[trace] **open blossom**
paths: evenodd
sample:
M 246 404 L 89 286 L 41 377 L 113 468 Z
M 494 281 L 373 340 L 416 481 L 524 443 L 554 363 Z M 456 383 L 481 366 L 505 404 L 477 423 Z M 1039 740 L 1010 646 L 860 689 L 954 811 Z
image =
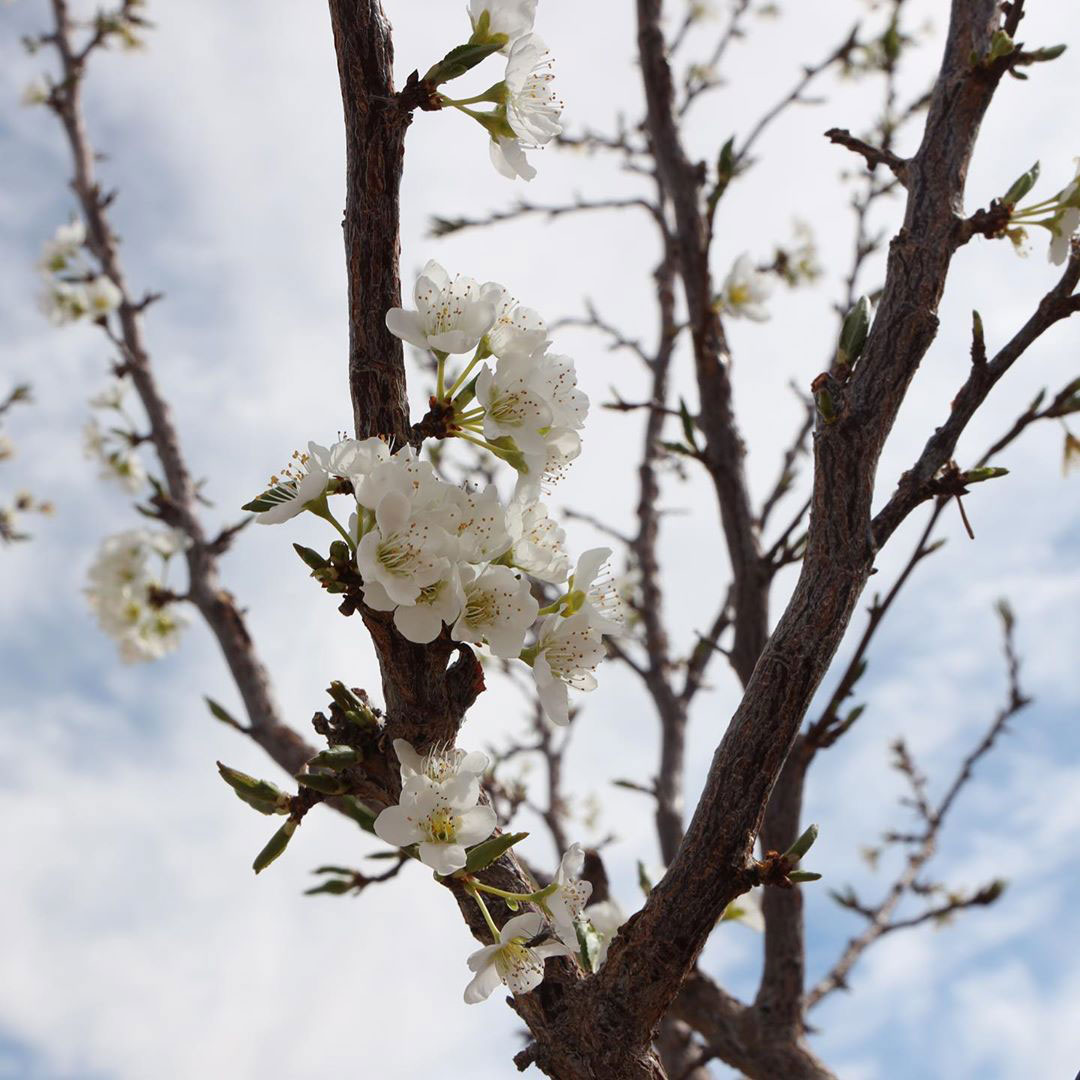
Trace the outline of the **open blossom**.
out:
M 464 353 L 472 351 L 492 325 L 495 315 L 494 304 L 482 297 L 480 286 L 474 279 L 461 276 L 450 277 L 439 263 L 429 260 L 417 281 L 414 292 L 416 310 L 393 308 L 386 313 L 386 324 L 391 333 L 421 349 L 429 349 L 444 353 Z
M 514 994 L 528 993 L 543 981 L 545 959 L 549 957 L 571 955 L 571 950 L 561 943 L 553 940 L 533 946 L 527 945 L 544 929 L 544 919 L 539 913 L 530 912 L 513 917 L 501 928 L 499 942 L 474 952 L 468 959 L 468 966 L 475 974 L 465 990 L 464 1001 L 471 1004 L 487 999 L 495 988 L 502 983 Z
M 375 834 L 394 847 L 406 847 L 417 843 L 419 859 L 439 874 L 448 875 L 464 867 L 466 862 L 466 848 L 487 839 L 494 830 L 497 818 L 490 806 L 477 805 L 479 789 L 474 775 L 462 773 L 446 784 L 436 784 L 420 774 L 411 778 L 403 785 L 399 804 L 385 809 L 377 816 L 374 825 Z
M 470 20 L 475 29 L 480 18 L 486 12 L 489 18 L 488 35 L 505 34 L 509 41 L 499 52 L 507 53 L 515 41 L 532 30 L 535 20 L 537 0 L 470 0 L 469 9 Z
M 584 851 L 580 843 L 573 843 L 562 857 L 555 881 L 556 891 L 545 900 L 551 914 L 556 933 L 563 942 L 576 952 L 578 948 L 576 924 L 581 917 L 592 892 L 592 883 L 581 879 L 584 863 Z
M 420 588 L 417 597 L 410 603 L 398 603 L 392 599 L 383 585 L 378 580 L 366 581 L 363 587 L 364 602 L 373 610 L 393 612 L 394 625 L 406 639 L 419 644 L 427 644 L 436 639 L 442 632 L 444 625 L 452 625 L 461 613 L 465 600 L 458 567 L 446 560 L 443 575 L 435 581 Z
M 611 574 L 606 572 L 607 562 L 612 553 L 610 548 L 597 548 L 585 552 L 580 556 L 572 578 L 571 611 L 581 610 L 588 615 L 590 626 L 601 634 L 618 635 L 625 631 L 623 603 Z
M 467 774 L 478 779 L 490 765 L 487 755 L 479 751 L 468 752 L 454 747 L 436 746 L 423 755 L 419 754 L 407 740 L 395 739 L 392 745 L 399 762 L 402 782 L 406 782 L 415 777 L 425 777 L 434 784 L 443 785 L 455 780 L 460 776 Z
M 516 658 L 521 652 L 526 632 L 537 618 L 538 604 L 532 594 L 528 580 L 504 566 L 490 566 L 474 578 L 471 567 L 462 568 L 466 604 L 452 629 L 451 636 L 457 641 L 478 642 L 485 641 L 497 657 Z
M 450 565 L 446 555 L 450 542 L 449 534 L 438 524 L 437 515 L 427 512 L 414 513 L 413 504 L 406 495 L 391 491 L 380 500 L 375 511 L 375 527 L 364 535 L 357 549 L 357 567 L 367 583 L 378 582 L 384 589 L 389 599 L 395 603 L 408 605 L 415 604 L 423 589 L 445 578 Z
M 566 581 L 570 568 L 569 558 L 564 550 L 565 532 L 548 514 L 546 506 L 540 502 L 526 503 L 516 499 L 508 509 L 509 530 L 513 540 L 510 557 L 512 564 L 538 580 L 553 584 L 558 584 Z
M 564 725 L 569 724 L 569 703 L 568 686 L 583 691 L 594 690 L 597 684 L 593 671 L 606 654 L 600 633 L 591 626 L 589 612 L 581 611 L 567 618 L 557 615 L 548 616 L 540 626 L 532 669 L 539 697 L 546 714 L 555 724 Z
M 500 502 L 497 489 L 490 483 L 481 493 L 454 487 L 447 487 L 442 506 L 447 531 L 456 542 L 456 556 L 461 561 L 469 563 L 486 563 L 498 558 L 509 548 L 512 542 L 508 526 L 507 512 Z
M 177 648 L 180 632 L 186 622 L 173 605 L 160 602 L 162 583 L 148 564 L 153 554 L 165 558 L 183 548 L 184 538 L 172 531 L 158 533 L 145 529 L 134 529 L 106 538 L 89 572 L 85 594 L 101 628 L 117 642 L 122 660 L 126 662 L 156 659 Z
M 755 321 L 765 321 L 770 317 L 763 303 L 772 293 L 772 284 L 767 275 L 757 270 L 748 254 L 744 253 L 735 261 L 724 282 L 718 302 L 723 311 L 735 317 L 745 317 Z
M 554 92 L 552 85 L 551 59 L 543 42 L 536 34 L 530 33 L 518 39 L 511 48 L 505 73 L 506 101 L 505 107 L 506 123 L 510 133 L 493 131 L 489 149 L 492 162 L 498 172 L 510 179 L 521 178 L 527 181 L 535 178 L 536 170 L 528 161 L 524 150 L 543 146 L 562 131 L 559 118 L 564 105 Z
M 99 461 L 101 465 L 101 476 L 106 479 L 119 481 L 128 492 L 137 493 L 143 489 L 147 479 L 147 473 L 135 448 L 124 436 L 116 436 L 103 430 L 92 416 L 84 426 L 83 433 L 84 456 Z
M 282 523 L 303 512 L 309 503 L 316 501 L 324 495 L 329 478 L 327 471 L 319 465 L 314 443 L 309 445 L 309 452 L 294 451 L 291 461 L 280 477 L 276 475 L 271 477 L 266 491 L 243 507 L 257 513 L 256 522 L 265 525 Z
M 57 326 L 69 324 L 87 314 L 90 309 L 90 303 L 85 284 L 60 281 L 52 281 L 48 286 L 41 298 L 41 307 L 50 322 Z
M 20 104 L 30 107 L 45 104 L 50 99 L 50 85 L 41 77 L 37 77 L 25 86 L 20 97 Z
M 504 79 L 506 84 L 506 118 L 514 133 L 523 144 L 538 147 L 544 145 L 563 131 L 558 121 L 564 104 L 553 91 L 552 59 L 543 40 L 533 32 L 515 41 L 509 53 Z
M 88 283 L 86 290 L 90 314 L 95 318 L 107 315 L 119 308 L 123 300 L 123 295 L 121 291 L 111 279 L 104 275 L 99 275 Z
M 541 389 L 530 385 L 535 369 L 531 358 L 516 356 L 498 360 L 494 373 L 486 364 L 476 379 L 476 400 L 484 409 L 484 435 L 490 440 L 508 436 L 513 438 L 518 448 L 524 451 L 540 452 L 545 445 L 544 432 L 552 427 L 553 415 L 549 403 L 545 400 Z
M 52 238 L 45 243 L 40 264 L 41 269 L 50 272 L 55 272 L 65 269 L 70 261 L 76 256 L 86 241 L 86 227 L 81 219 L 77 218 L 68 223 L 58 226 Z
M 438 478 L 431 463 L 420 459 L 415 450 L 407 445 L 385 459 L 377 460 L 369 472 L 362 476 L 355 472 L 351 475 L 354 487 L 357 504 L 369 510 L 375 511 L 384 497 L 391 492 L 403 495 L 409 500 L 414 510 L 427 509 L 440 503 L 449 486 Z
M 545 433 L 544 445 L 537 451 L 523 453 L 524 468 L 520 469 L 514 495 L 515 499 L 531 502 L 539 498 L 542 492 L 549 490 L 564 477 L 571 463 L 580 455 L 581 441 L 577 431 L 570 429 L 551 429 Z
M 390 450 L 385 440 L 376 436 L 361 440 L 347 438 L 338 441 L 328 448 L 309 442 L 309 451 L 318 468 L 331 475 L 351 480 L 356 477 L 363 477 L 373 471 L 376 466 L 390 460 Z
M 1057 197 L 1060 209 L 1050 223 L 1049 227 L 1052 234 L 1048 255 L 1049 260 L 1056 265 L 1064 264 L 1069 255 L 1072 238 L 1080 228 L 1080 158 L 1077 158 L 1077 175 Z
M 490 352 L 499 359 L 521 356 L 532 356 L 548 343 L 546 324 L 536 311 L 519 304 L 509 291 L 497 283 L 488 283 L 483 286 L 482 296 L 492 302 L 495 312 L 495 321 L 487 335 L 487 342 Z

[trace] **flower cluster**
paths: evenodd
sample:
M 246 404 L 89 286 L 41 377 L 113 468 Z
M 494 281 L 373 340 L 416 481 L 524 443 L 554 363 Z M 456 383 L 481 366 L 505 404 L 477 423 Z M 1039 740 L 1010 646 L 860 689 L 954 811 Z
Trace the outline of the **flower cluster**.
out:
M 398 803 L 382 810 L 374 821 L 375 834 L 391 845 L 407 850 L 440 875 L 463 874 L 467 889 L 479 905 L 495 941 L 468 956 L 468 967 L 475 973 L 464 994 L 467 1004 L 485 1000 L 501 982 L 513 993 L 528 993 L 543 980 L 545 959 L 555 956 L 578 956 L 584 941 L 593 940 L 585 964 L 593 970 L 606 958 L 607 946 L 624 918 L 612 901 L 586 907 L 593 887 L 582 876 L 585 850 L 576 842 L 565 854 L 552 884 L 532 894 L 511 894 L 490 886 L 467 873 L 468 848 L 488 840 L 497 825 L 494 810 L 482 804 L 480 780 L 489 763 L 485 754 L 438 746 L 422 757 L 407 740 L 397 739 L 392 743 L 399 762 L 402 789 Z M 513 917 L 499 930 L 481 896 L 484 892 L 500 896 L 515 907 L 528 901 L 541 909 Z
M 104 425 L 93 415 L 88 419 L 83 430 L 84 456 L 100 464 L 102 478 L 120 483 L 130 493 L 139 493 L 147 482 L 147 472 L 136 449 L 142 439 L 134 432 L 134 423 L 125 410 L 124 403 L 127 387 L 125 380 L 115 379 L 104 391 L 90 399 L 91 408 L 112 414 L 111 423 Z
M 63 325 L 77 321 L 84 317 L 95 319 L 106 317 L 120 306 L 123 300 L 123 293 L 108 276 L 94 273 L 80 256 L 86 241 L 85 224 L 77 219 L 59 227 L 53 237 L 46 243 L 39 267 L 45 278 L 46 286 L 41 298 L 42 309 L 54 325 Z
M 564 106 L 553 88 L 552 59 L 543 40 L 533 30 L 537 0 L 470 0 L 469 12 L 473 33 L 468 45 L 495 48 L 507 57 L 504 78 L 481 94 L 467 99 L 455 100 L 440 94 L 441 104 L 459 109 L 481 124 L 490 136 L 490 158 L 497 171 L 508 178 L 530 180 L 537 174 L 524 152 L 530 149 L 540 149 L 561 133 L 560 116 Z M 482 102 L 494 103 L 495 109 L 482 112 L 470 107 Z
M 164 586 L 164 568 L 171 557 L 184 549 L 185 541 L 182 535 L 174 530 L 134 529 L 106 538 L 89 572 L 85 593 L 102 629 L 118 643 L 121 658 L 126 662 L 158 659 L 178 647 L 179 633 L 187 621 L 175 608 L 175 598 Z M 155 572 L 154 562 L 160 562 L 161 573 Z
M 580 437 L 589 399 L 577 387 L 573 359 L 548 352 L 549 341 L 542 317 L 517 303 L 502 285 L 452 277 L 434 261 L 425 267 L 415 289 L 416 309 L 391 309 L 386 325 L 405 341 L 434 352 L 438 362 L 436 401 L 448 420 L 447 432 L 484 448 L 519 471 L 514 499 L 504 506 L 494 485 L 477 492 L 447 483 L 408 445 L 393 452 L 383 438 L 343 439 L 328 448 L 311 442 L 306 453 L 296 452 L 288 468 L 271 478 L 267 490 L 244 508 L 257 512 L 259 523 L 275 525 L 307 509 L 332 523 L 353 549 L 367 607 L 392 614 L 396 629 L 410 641 L 428 644 L 447 629 L 452 640 L 486 645 L 498 658 L 520 658 L 530 665 L 547 715 L 557 723 L 569 723 L 569 688 L 588 691 L 597 686 L 593 671 L 605 653 L 602 635 L 622 632 L 621 600 L 604 566 L 611 553 L 606 547 L 584 553 L 573 571 L 563 545 L 565 535 L 539 500 L 543 481 L 555 477 L 580 453 Z M 355 501 L 347 529 L 331 514 L 327 496 L 348 492 Z M 541 609 L 532 580 L 563 589 L 555 601 Z M 444 370 L 449 354 L 474 353 L 452 382 Z

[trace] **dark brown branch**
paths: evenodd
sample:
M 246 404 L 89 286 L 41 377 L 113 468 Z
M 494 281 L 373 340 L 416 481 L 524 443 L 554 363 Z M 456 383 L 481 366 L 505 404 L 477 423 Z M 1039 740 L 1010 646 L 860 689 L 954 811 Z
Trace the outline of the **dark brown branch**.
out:
M 901 184 L 906 186 L 906 178 L 907 162 L 885 147 L 876 147 L 854 136 L 845 129 L 832 128 L 824 133 L 832 143 L 843 146 L 863 157 L 870 170 L 879 165 L 885 165 L 890 169 Z
M 633 198 L 587 199 L 577 195 L 573 202 L 549 205 L 532 203 L 522 199 L 509 209 L 494 211 L 481 218 L 454 218 L 432 217 L 428 235 L 441 237 L 468 229 L 496 225 L 534 215 L 543 215 L 550 221 L 572 214 L 602 210 L 637 208 L 644 209 L 654 218 L 659 214 L 658 208 L 643 198 Z

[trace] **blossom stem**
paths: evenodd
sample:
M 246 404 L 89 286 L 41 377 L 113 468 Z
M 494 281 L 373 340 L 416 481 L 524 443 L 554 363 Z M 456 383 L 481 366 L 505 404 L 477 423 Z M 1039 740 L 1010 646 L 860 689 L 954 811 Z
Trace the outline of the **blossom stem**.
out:
M 494 921 L 486 904 L 477 889 L 480 883 L 476 882 L 468 882 L 465 887 L 466 891 L 471 895 L 478 905 L 496 944 L 500 941 L 500 932 Z
M 504 458 L 505 452 L 503 449 L 489 442 L 485 439 L 475 437 L 463 431 L 455 432 L 455 437 L 461 438 L 469 442 L 488 450 L 500 458 Z
M 516 903 L 536 903 L 540 904 L 556 891 L 558 887 L 557 883 L 553 883 L 540 890 L 530 893 L 518 893 L 505 891 L 475 879 L 470 882 L 472 889 L 479 890 L 506 900 Z
M 452 384 L 447 392 L 446 396 L 452 397 L 455 393 L 463 384 L 477 363 L 482 359 L 480 346 L 479 345 L 473 356 Z
M 557 613 L 561 608 L 568 597 L 564 596 L 559 598 L 551 604 L 541 609 L 537 612 L 537 616 L 540 617 Z
M 339 533 L 349 546 L 352 551 L 356 551 L 356 544 L 351 536 L 340 524 L 330 511 L 325 494 L 319 498 L 308 503 L 305 508 L 320 518 L 329 522 Z
M 482 418 L 485 414 L 485 410 L 482 406 L 475 409 L 458 415 L 457 419 L 459 423 L 470 424 Z
M 444 393 L 444 385 L 445 363 L 447 354 L 438 350 L 432 350 L 437 359 L 437 374 L 436 399 L 442 401 L 446 395 Z

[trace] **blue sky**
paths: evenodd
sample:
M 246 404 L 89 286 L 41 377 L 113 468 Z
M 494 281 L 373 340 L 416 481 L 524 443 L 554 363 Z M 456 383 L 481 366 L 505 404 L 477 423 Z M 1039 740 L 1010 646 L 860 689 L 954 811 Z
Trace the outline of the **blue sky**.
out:
M 352 901 L 301 896 L 320 862 L 357 863 L 370 846 L 346 821 L 312 817 L 284 859 L 256 881 L 248 867 L 268 830 L 220 785 L 213 760 L 273 777 L 257 749 L 204 715 L 202 692 L 236 706 L 224 667 L 197 625 L 178 654 L 152 667 L 124 668 L 93 626 L 79 589 L 98 540 L 136 521 L 123 495 L 102 485 L 81 455 L 80 427 L 110 359 L 99 336 L 86 329 L 50 330 L 34 306 L 39 245 L 69 213 L 65 152 L 51 118 L 14 104 L 43 60 L 23 56 L 16 39 L 46 17 L 41 0 L 20 0 L 0 12 L 0 339 L 4 376 L 33 381 L 38 404 L 15 414 L 8 430 L 20 452 L 0 473 L 58 504 L 57 517 L 35 525 L 35 542 L 1 552 L 0 812 L 6 857 L 0 920 L 7 930 L 0 990 L 0 1079 L 132 1080 L 206 1075 L 314 1077 L 349 1067 L 361 1039 L 375 1075 L 505 1077 L 519 1038 L 513 1015 L 496 1001 L 468 1009 L 461 1002 L 471 941 L 443 896 L 416 872 Z M 855 992 L 822 1005 L 814 1044 L 845 1080 L 1072 1075 L 1080 1063 L 1080 1040 L 1071 1034 L 1080 988 L 1060 944 L 1077 938 L 1080 747 L 1076 655 L 1080 536 L 1075 479 L 1060 476 L 1061 429 L 1045 424 L 1000 457 L 1012 474 L 967 500 L 979 540 L 969 543 L 954 515 L 945 516 L 946 547 L 925 564 L 878 637 L 859 699 L 871 703 L 858 728 L 814 768 L 807 815 L 823 828 L 813 859 L 829 888 L 851 882 L 871 897 L 889 881 L 863 864 L 858 848 L 905 821 L 886 747 L 902 732 L 939 790 L 997 708 L 1005 690 L 992 602 L 1005 594 L 1016 609 L 1026 688 L 1036 699 L 958 804 L 935 866 L 957 886 L 1010 878 L 1005 899 L 946 928 L 894 935 L 870 954 L 853 979 Z M 340 101 L 324 9 L 267 0 L 259 13 L 192 0 L 152 8 L 158 27 L 145 54 L 108 56 L 92 71 L 88 106 L 107 181 L 122 189 L 115 211 L 132 280 L 168 294 L 147 318 L 154 361 L 176 411 L 188 457 L 226 521 L 295 447 L 349 425 L 340 218 L 343 197 Z M 633 335 L 653 333 L 649 273 L 657 252 L 645 222 L 605 215 L 550 226 L 535 220 L 436 241 L 425 236 L 431 213 L 478 215 L 526 194 L 537 201 L 637 191 L 637 180 L 602 161 L 547 151 L 527 191 L 490 171 L 482 133 L 460 115 L 419 115 L 408 136 L 402 259 L 405 278 L 432 256 L 460 272 L 502 281 L 550 319 L 581 311 L 584 296 Z M 809 383 L 831 346 L 838 273 L 846 268 L 852 228 L 838 174 L 854 165 L 819 133 L 866 125 L 877 99 L 865 86 L 826 82 L 831 104 L 793 111 L 761 142 L 759 166 L 729 194 L 718 222 L 717 275 L 743 250 L 766 259 L 799 217 L 813 224 L 827 275 L 815 289 L 775 295 L 769 324 L 732 324 L 737 398 L 748 440 L 751 486 L 764 492 L 780 461 L 775 433 L 798 421 L 787 380 Z M 249 532 L 224 564 L 227 583 L 245 605 L 286 714 L 302 729 L 332 677 L 377 689 L 370 647 L 300 572 L 289 543 L 325 541 L 316 522 Z M 941 311 L 942 323 L 881 465 L 883 496 L 941 418 L 966 371 L 970 309 L 980 308 L 991 347 L 1009 337 L 1055 278 L 1040 241 L 1024 261 L 1004 243 L 975 242 L 958 254 Z M 569 763 L 572 791 L 603 801 L 595 832 L 580 824 L 581 839 L 615 833 L 608 860 L 623 907 L 638 904 L 635 861 L 658 862 L 646 804 L 608 782 L 619 775 L 645 780 L 655 767 L 656 725 L 638 686 L 609 664 L 581 717 Z M 1047 193 L 1071 176 L 1075 61 L 1070 54 L 1021 83 L 1006 81 L 988 117 L 969 181 L 969 210 L 985 203 L 1039 157 Z M 745 132 L 807 62 L 825 54 L 866 6 L 833 0 L 759 25 L 732 57 L 732 84 L 700 107 L 688 132 L 696 152 L 710 156 L 730 132 Z M 553 48 L 569 125 L 601 126 L 638 108 L 630 23 L 612 6 L 544 2 L 539 27 Z M 706 623 L 727 574 L 706 486 L 671 484 L 664 545 L 671 624 L 685 646 Z M 626 524 L 633 509 L 637 421 L 594 408 L 582 457 L 553 501 Z M 960 444 L 961 459 L 978 455 L 1044 385 L 1054 390 L 1075 374 L 1080 325 L 1057 326 L 1011 373 Z M 442 54 L 463 32 L 459 4 L 388 2 L 402 75 Z M 642 390 L 633 362 L 581 332 L 559 336 L 594 403 Z M 696 792 L 738 692 L 719 667 L 692 720 L 688 783 Z M 760 942 L 749 929 L 729 925 L 715 935 L 702 962 L 735 991 L 752 995 Z M 859 922 L 807 888 L 811 974 L 825 970 Z M 518 723 L 514 695 L 496 687 L 481 697 L 462 736 L 466 746 L 496 742 Z M 1029 44 L 1068 40 L 1070 3 L 1043 0 L 1024 23 Z M 916 25 L 926 13 L 928 45 L 905 81 L 906 96 L 923 88 L 940 49 L 939 4 L 912 2 Z M 879 580 L 888 584 L 914 539 L 915 520 L 881 554 Z M 552 857 L 541 831 L 528 841 L 535 861 Z M 314 995 L 296 975 L 316 970 L 327 992 Z M 574 525 L 575 551 L 600 539 Z M 679 383 L 693 397 L 685 357 Z

